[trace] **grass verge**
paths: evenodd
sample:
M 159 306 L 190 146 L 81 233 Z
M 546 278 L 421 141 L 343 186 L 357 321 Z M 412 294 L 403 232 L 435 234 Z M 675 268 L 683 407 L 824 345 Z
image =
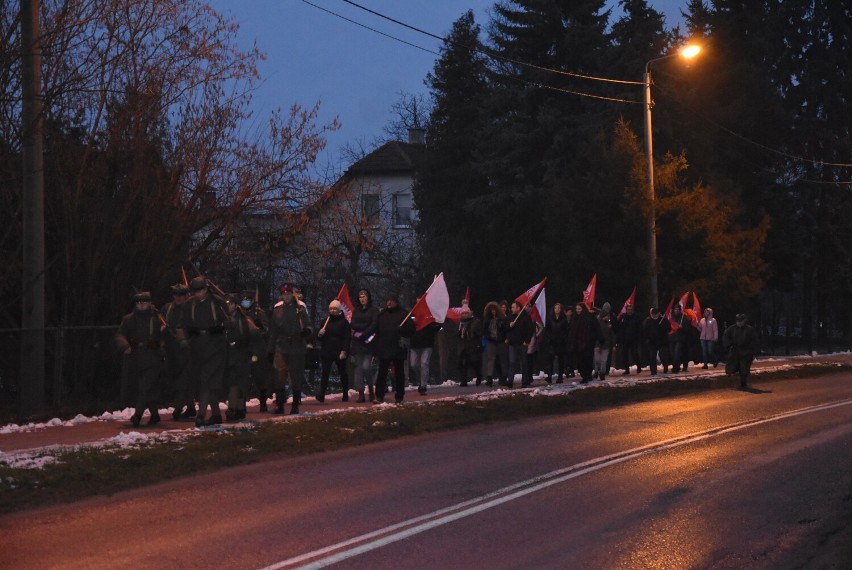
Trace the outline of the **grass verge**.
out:
M 203 433 L 194 437 L 133 448 L 108 447 L 88 448 L 57 453 L 57 461 L 38 469 L 11 468 L 0 463 L 0 514 L 53 504 L 70 502 L 97 495 L 107 495 L 188 475 L 285 456 L 297 456 L 384 441 L 405 436 L 452 429 L 489 422 L 521 420 L 525 418 L 568 413 L 713 389 L 730 388 L 735 381 L 723 375 L 685 379 L 672 378 L 628 386 L 598 385 L 560 395 L 536 395 L 517 393 L 490 399 L 462 399 L 314 416 L 286 422 L 266 422 L 250 427 Z M 762 381 L 821 376 L 851 370 L 852 366 L 813 363 L 780 370 L 756 372 Z

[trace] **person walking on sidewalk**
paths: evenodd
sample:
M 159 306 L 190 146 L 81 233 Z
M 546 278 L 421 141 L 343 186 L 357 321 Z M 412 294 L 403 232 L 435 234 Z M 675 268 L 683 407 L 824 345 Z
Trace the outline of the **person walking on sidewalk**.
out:
M 320 355 L 321 365 L 321 376 L 320 391 L 316 398 L 318 402 L 323 403 L 327 392 L 330 373 L 332 364 L 335 364 L 340 378 L 342 390 L 342 402 L 348 402 L 349 383 L 347 365 L 351 341 L 351 328 L 341 309 L 341 302 L 337 299 L 330 301 L 328 318 L 319 330 L 317 335 L 321 343 Z
M 115 337 L 117 348 L 123 355 L 121 394 L 121 400 L 134 406 L 134 413 L 131 418 L 132 426 L 138 427 L 145 409 L 149 409 L 150 417 L 147 425 L 155 425 L 161 420 L 158 411 L 160 377 L 164 364 L 164 353 L 162 343 L 162 331 L 166 326 L 160 314 L 152 305 L 150 292 L 137 292 L 133 297 L 134 307 L 132 312 L 124 316 Z
M 751 367 L 757 348 L 757 334 L 754 328 L 747 324 L 747 319 L 744 313 L 736 314 L 736 322 L 725 330 L 723 337 L 724 346 L 728 349 L 728 358 L 726 364 L 726 375 L 740 374 L 740 388 L 746 388 Z
M 700 340 L 702 351 L 703 369 L 708 369 L 708 364 L 712 361 L 713 367 L 716 368 L 718 363 L 715 346 L 718 339 L 719 333 L 717 320 L 713 316 L 713 311 L 710 307 L 704 309 L 702 318 L 699 323 Z
M 305 377 L 305 358 L 308 342 L 313 333 L 310 320 L 305 307 L 295 298 L 292 284 L 284 283 L 279 289 L 281 293 L 281 302 L 274 307 L 270 321 L 270 328 L 268 342 L 268 349 L 279 372 L 279 383 L 276 396 L 276 413 L 284 413 L 284 403 L 286 399 L 286 378 L 289 376 L 293 397 L 290 414 L 298 414 L 301 401 L 301 395 Z

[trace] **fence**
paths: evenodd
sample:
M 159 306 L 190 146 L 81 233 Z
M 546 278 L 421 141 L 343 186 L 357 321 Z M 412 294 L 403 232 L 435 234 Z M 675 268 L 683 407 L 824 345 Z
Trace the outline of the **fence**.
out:
M 45 356 L 42 362 L 24 363 L 24 367 L 45 366 L 44 404 L 57 410 L 70 405 L 86 410 L 94 404 L 117 401 L 120 385 L 121 356 L 115 348 L 113 337 L 118 325 L 105 326 L 45 327 Z M 22 329 L 1 329 L 0 340 L 4 349 L 0 352 L 0 396 L 4 408 L 16 409 L 18 402 L 19 387 L 22 378 L 20 356 Z

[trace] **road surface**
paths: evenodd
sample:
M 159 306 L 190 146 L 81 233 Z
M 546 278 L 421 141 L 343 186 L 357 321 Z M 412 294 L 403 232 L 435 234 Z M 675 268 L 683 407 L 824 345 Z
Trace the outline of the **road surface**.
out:
M 815 378 L 756 383 L 753 391 L 721 390 L 559 416 L 479 426 L 295 459 L 282 459 L 190 477 L 118 495 L 0 517 L 0 558 L 3 568 L 97 568 L 112 567 L 191 568 L 498 568 L 850 568 L 852 559 L 852 374 L 843 373 Z

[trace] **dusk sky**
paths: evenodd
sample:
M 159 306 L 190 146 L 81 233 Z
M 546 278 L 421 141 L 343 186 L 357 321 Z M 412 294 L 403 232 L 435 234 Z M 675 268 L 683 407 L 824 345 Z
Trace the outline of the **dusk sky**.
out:
M 415 94 L 428 92 L 423 80 L 434 66 L 437 55 L 399 42 L 328 13 L 321 8 L 433 52 L 439 52 L 441 44 L 438 40 L 405 28 L 338 0 L 210 0 L 213 7 L 231 17 L 240 24 L 239 39 L 241 46 L 250 46 L 253 40 L 268 57 L 259 67 L 264 81 L 254 98 L 254 111 L 263 119 L 278 106 L 285 110 L 295 103 L 308 107 L 320 100 L 320 123 L 326 123 L 338 116 L 342 124 L 341 130 L 329 136 L 327 152 L 322 160 L 336 165 L 340 146 L 361 139 L 368 143 L 382 134 L 382 129 L 392 119 L 391 106 L 400 99 L 400 93 Z M 468 9 L 473 9 L 477 21 L 484 29 L 494 0 L 360 0 L 358 4 L 439 36 L 446 36 L 454 22 Z M 686 5 L 685 0 L 650 0 L 649 4 L 666 14 L 670 26 L 681 22 L 680 10 Z M 640 81 L 643 70 L 638 69 L 636 79 Z

